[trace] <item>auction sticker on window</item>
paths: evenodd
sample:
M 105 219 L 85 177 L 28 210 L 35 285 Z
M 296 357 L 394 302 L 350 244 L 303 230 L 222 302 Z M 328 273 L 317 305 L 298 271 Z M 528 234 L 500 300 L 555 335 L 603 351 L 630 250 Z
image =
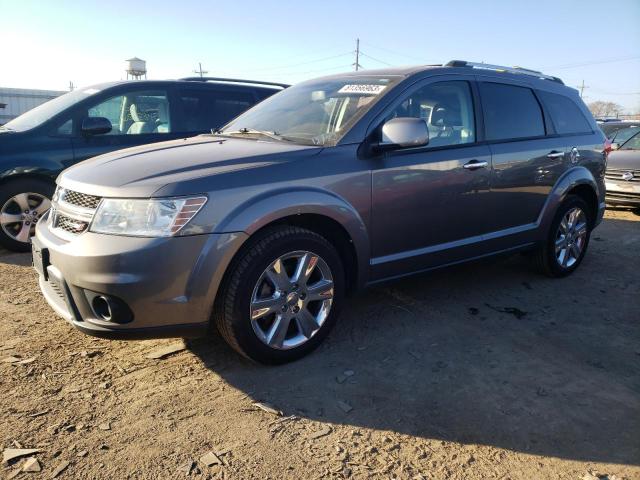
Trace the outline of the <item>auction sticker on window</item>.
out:
M 368 95 L 377 95 L 381 93 L 386 87 L 385 85 L 361 84 L 349 84 L 351 85 L 346 85 L 341 88 L 337 93 L 346 93 Z

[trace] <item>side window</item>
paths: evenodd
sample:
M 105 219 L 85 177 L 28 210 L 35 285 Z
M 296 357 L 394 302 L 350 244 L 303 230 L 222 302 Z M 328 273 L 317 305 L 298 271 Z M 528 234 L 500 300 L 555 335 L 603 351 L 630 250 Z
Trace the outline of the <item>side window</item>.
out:
M 569 98 L 563 95 L 540 91 L 539 90 L 538 94 L 550 115 L 557 133 L 562 134 L 591 132 L 591 126 L 577 105 Z
M 544 123 L 541 108 L 532 90 L 528 88 L 504 84 L 484 82 L 480 82 L 479 85 L 483 107 L 485 130 L 487 140 L 503 140 L 541 136 L 545 135 Z
M 255 97 L 251 91 L 244 92 L 209 89 L 198 90 L 194 89 L 185 89 L 179 92 L 179 102 L 183 120 L 176 131 L 183 132 L 204 132 L 221 127 L 256 103 Z
M 87 117 L 105 117 L 112 123 L 112 131 L 106 135 L 122 135 L 164 133 L 172 132 L 168 98 L 165 91 L 135 91 L 112 97 L 88 109 Z
M 56 130 L 56 134 L 59 135 L 66 135 L 64 136 L 72 135 L 73 131 L 73 123 L 72 119 L 69 119 L 58 127 Z
M 471 143 L 475 142 L 475 127 L 472 96 L 468 82 L 462 81 L 451 81 L 430 84 L 419 89 L 412 93 L 398 105 L 394 111 L 387 119 L 398 117 L 411 117 L 424 119 L 429 129 L 429 146 L 435 147 Z
M 620 148 L 622 150 L 640 150 L 640 132 L 633 137 L 625 142 Z

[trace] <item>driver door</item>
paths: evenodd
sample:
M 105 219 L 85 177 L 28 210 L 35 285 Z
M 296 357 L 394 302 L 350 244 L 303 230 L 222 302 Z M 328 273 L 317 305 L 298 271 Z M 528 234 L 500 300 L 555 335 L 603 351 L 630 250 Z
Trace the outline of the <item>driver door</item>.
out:
M 372 169 L 372 247 L 371 273 L 374 281 L 457 261 L 470 255 L 470 246 L 480 241 L 481 235 L 487 231 L 487 200 L 491 170 L 491 153 L 486 145 L 478 143 L 478 121 L 474 106 L 478 104 L 472 82 L 462 77 L 447 77 L 447 81 L 432 79 L 415 86 L 385 114 L 384 121 L 397 117 L 422 117 L 428 125 L 430 139 L 427 146 L 395 150 L 386 153 Z

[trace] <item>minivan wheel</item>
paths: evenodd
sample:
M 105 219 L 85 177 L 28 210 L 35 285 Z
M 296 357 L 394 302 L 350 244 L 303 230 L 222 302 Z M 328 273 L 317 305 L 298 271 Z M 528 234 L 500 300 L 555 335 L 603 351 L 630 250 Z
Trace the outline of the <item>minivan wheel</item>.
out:
M 259 363 L 278 364 L 295 360 L 307 354 L 317 347 L 327 335 L 337 318 L 345 292 L 345 281 L 341 259 L 335 248 L 323 237 L 309 230 L 290 226 L 280 226 L 261 233 L 246 246 L 232 263 L 225 277 L 214 310 L 214 321 L 221 334 L 230 345 L 241 354 Z
M 0 196 L 0 244 L 11 251 L 26 252 L 30 250 L 30 239 L 35 232 L 35 224 L 50 207 L 50 199 L 55 188 L 51 183 L 38 179 L 18 179 L 2 185 Z
M 587 203 L 580 197 L 571 194 L 561 205 L 556 213 L 549 232 L 546 244 L 535 253 L 534 260 L 537 267 L 544 273 L 552 277 L 562 277 L 570 274 L 575 271 L 583 259 L 588 246 L 592 227 L 591 213 Z

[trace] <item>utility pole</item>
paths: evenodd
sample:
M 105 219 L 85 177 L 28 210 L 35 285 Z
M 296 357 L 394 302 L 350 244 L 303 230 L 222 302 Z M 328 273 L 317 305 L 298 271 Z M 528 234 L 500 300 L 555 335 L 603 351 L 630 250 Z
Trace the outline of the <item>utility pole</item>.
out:
M 75 87 L 72 81 L 70 81 L 69 84 L 69 91 L 73 91 Z
M 200 62 L 199 63 L 199 68 L 198 70 L 194 70 L 194 73 L 200 74 L 199 75 L 202 79 L 203 77 L 203 75 L 207 73 L 208 73 L 208 71 L 204 71 L 202 70 L 202 66 Z
M 355 68 L 355 71 L 359 71 L 358 70 L 363 67 L 359 64 L 360 49 L 359 46 L 359 38 L 357 38 L 356 41 L 355 59 L 355 63 L 353 64 Z
M 581 85 L 577 87 L 580 91 L 580 98 L 583 98 L 583 93 L 585 88 L 589 88 L 587 85 L 586 87 L 583 79 Z

